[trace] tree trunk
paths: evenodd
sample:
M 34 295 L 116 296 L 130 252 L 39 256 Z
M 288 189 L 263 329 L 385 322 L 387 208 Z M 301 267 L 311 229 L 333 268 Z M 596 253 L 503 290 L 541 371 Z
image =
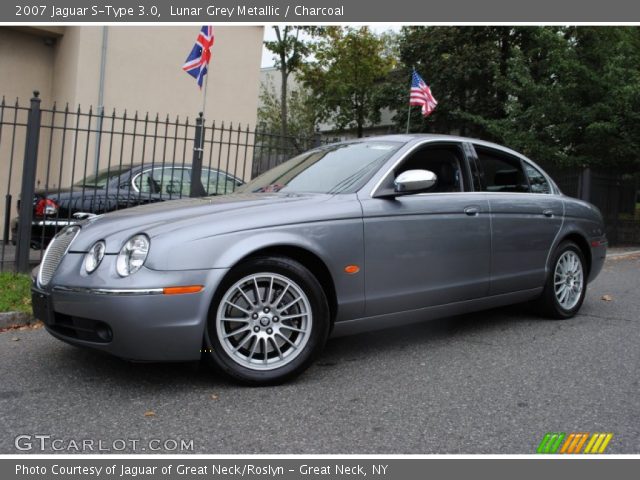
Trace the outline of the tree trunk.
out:
M 288 119 L 287 96 L 287 86 L 288 74 L 286 70 L 286 58 L 284 58 L 284 55 L 281 55 L 281 99 L 280 97 L 281 104 L 281 134 L 283 138 L 288 136 Z
M 502 27 L 500 45 L 500 61 L 499 65 L 500 75 L 500 80 L 497 95 L 499 113 L 499 118 L 506 118 L 506 105 L 507 99 L 506 84 L 508 72 L 508 63 L 511 53 L 511 44 L 510 31 L 511 27 Z
M 357 136 L 358 138 L 362 138 L 364 134 L 364 113 L 362 105 L 360 105 L 357 109 Z

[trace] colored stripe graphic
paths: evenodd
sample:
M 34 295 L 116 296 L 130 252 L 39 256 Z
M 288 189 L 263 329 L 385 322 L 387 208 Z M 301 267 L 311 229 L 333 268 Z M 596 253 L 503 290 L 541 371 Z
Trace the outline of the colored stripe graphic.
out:
M 606 449 L 613 436 L 613 433 L 594 433 L 588 443 L 585 449 L 584 454 L 602 454 Z
M 561 449 L 559 453 L 564 454 L 574 454 L 580 452 L 590 433 L 571 433 L 567 438 Z
M 603 454 L 613 437 L 613 433 L 595 433 L 591 434 L 587 432 L 574 432 L 569 434 L 557 432 L 547 432 L 544 436 L 537 449 L 537 453 L 542 454 L 577 454 L 581 453 L 588 454 Z M 582 450 L 586 443 L 586 449 Z
M 558 449 L 562 441 L 566 435 L 565 433 L 550 432 L 546 434 L 537 449 L 537 453 L 548 454 L 554 454 Z

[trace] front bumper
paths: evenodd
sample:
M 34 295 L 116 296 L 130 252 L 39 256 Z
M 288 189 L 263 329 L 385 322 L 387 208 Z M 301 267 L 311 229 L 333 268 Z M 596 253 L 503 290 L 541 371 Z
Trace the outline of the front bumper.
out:
M 57 338 L 71 344 L 97 349 L 125 359 L 139 361 L 190 361 L 200 359 L 204 332 L 210 304 L 215 290 L 228 270 L 221 269 L 163 272 L 144 269 L 125 279 L 108 279 L 109 274 L 82 277 L 78 274 L 82 255 L 68 254 L 61 264 L 49 285 L 44 289 L 34 284 L 32 290 L 34 312 L 45 324 L 47 331 Z M 179 285 L 203 285 L 204 289 L 198 293 L 175 295 L 164 295 L 161 288 Z M 106 256 L 102 263 L 115 261 L 115 256 Z M 108 266 L 101 265 L 96 273 L 103 267 L 108 271 Z

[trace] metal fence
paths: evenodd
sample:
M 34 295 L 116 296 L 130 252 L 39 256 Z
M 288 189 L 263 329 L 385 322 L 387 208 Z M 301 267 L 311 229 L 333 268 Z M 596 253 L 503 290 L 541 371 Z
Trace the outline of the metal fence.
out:
M 48 240 L 67 224 L 78 220 L 76 215 L 97 214 L 143 204 L 178 198 L 230 193 L 239 185 L 295 155 L 318 145 L 332 141 L 319 137 L 287 137 L 246 126 L 212 122 L 208 123 L 199 115 L 196 119 L 98 111 L 64 107 L 42 108 L 37 92 L 28 105 L 2 100 L 0 104 L 0 211 L 3 215 L 0 249 L 0 270 L 28 271 L 30 266 L 40 261 Z M 582 169 L 560 169 L 544 164 L 565 194 L 591 201 L 603 211 L 610 244 L 640 244 L 640 174 L 621 174 L 613 171 Z
M 0 104 L 0 194 L 0 211 L 3 215 L 0 255 L 0 270 L 14 269 L 26 271 L 41 259 L 48 240 L 61 228 L 87 214 L 98 214 L 137 205 L 178 198 L 230 193 L 239 185 L 301 152 L 328 141 L 317 136 L 309 137 L 286 137 L 263 130 L 237 124 L 208 122 L 199 115 L 195 119 L 133 113 L 96 112 L 92 109 L 61 107 L 41 108 L 41 100 L 36 92 L 27 106 L 17 101 L 9 103 L 3 98 Z
M 620 172 L 613 169 L 569 168 L 559 168 L 551 166 L 546 166 L 542 164 L 554 179 L 564 194 L 585 200 L 597 206 L 602 212 L 605 222 L 606 232 L 610 245 L 640 245 L 640 172 L 630 173 Z

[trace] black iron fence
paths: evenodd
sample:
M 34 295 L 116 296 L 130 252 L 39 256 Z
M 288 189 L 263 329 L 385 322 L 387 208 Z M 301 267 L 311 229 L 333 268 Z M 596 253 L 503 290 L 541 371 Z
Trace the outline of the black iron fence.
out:
M 602 212 L 605 222 L 606 232 L 610 245 L 640 245 L 640 173 L 631 173 L 619 172 L 614 169 L 566 168 L 562 169 L 541 164 L 550 174 L 563 192 L 567 195 L 585 200 L 597 206 Z
M 41 259 L 47 243 L 60 229 L 86 215 L 97 214 L 143 204 L 178 198 L 231 193 L 236 187 L 293 156 L 328 141 L 319 137 L 286 137 L 263 130 L 236 124 L 220 122 L 206 122 L 201 115 L 193 119 L 176 117 L 96 111 L 89 109 L 52 106 L 43 109 L 37 91 L 27 106 L 17 101 L 9 103 L 3 98 L 0 104 L 0 193 L 0 211 L 3 215 L 0 270 L 11 269 L 26 271 Z
M 25 272 L 42 258 L 45 245 L 60 229 L 86 215 L 97 214 L 143 204 L 184 197 L 230 193 L 239 185 L 295 155 L 330 140 L 319 137 L 287 137 L 247 126 L 208 122 L 198 115 L 195 119 L 98 111 L 56 106 L 42 108 L 37 92 L 28 105 L 2 100 L 0 104 L 0 211 L 3 215 L 0 251 L 0 270 L 14 269 Z M 602 210 L 607 226 L 607 233 L 611 244 L 640 244 L 640 176 L 601 170 L 579 169 L 560 169 L 544 164 L 565 194 L 591 201 Z

